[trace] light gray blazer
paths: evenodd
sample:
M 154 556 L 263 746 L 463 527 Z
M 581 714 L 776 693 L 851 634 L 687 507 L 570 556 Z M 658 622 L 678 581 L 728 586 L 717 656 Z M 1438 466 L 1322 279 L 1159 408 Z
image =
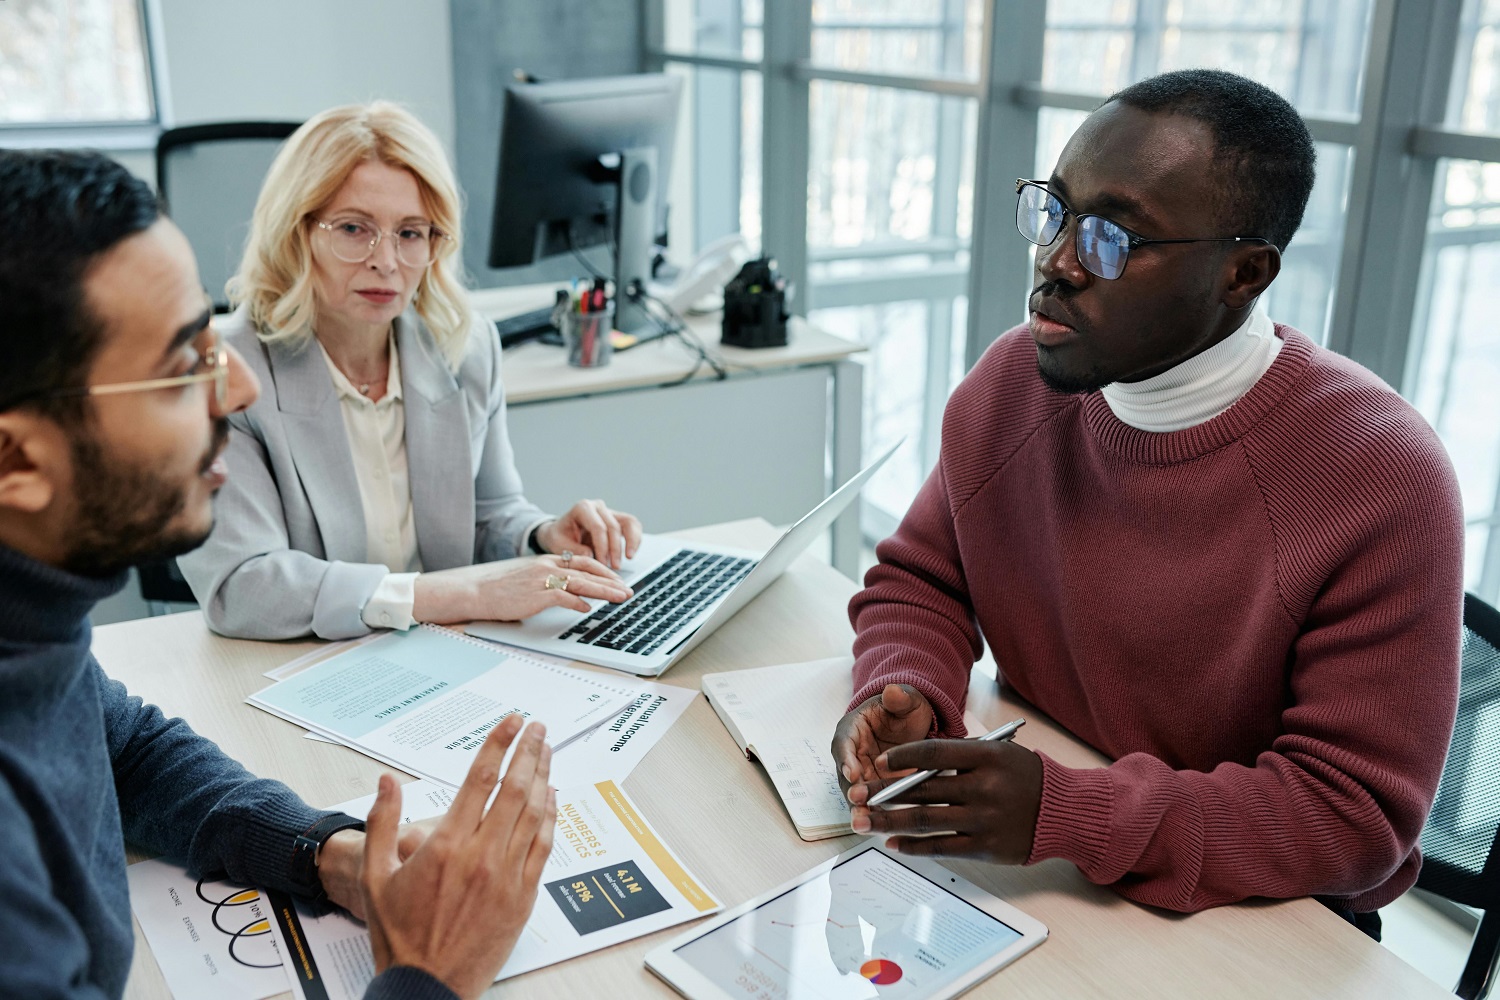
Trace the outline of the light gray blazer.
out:
M 368 561 L 362 504 L 340 403 L 322 354 L 310 340 L 302 347 L 261 343 L 242 310 L 219 324 L 227 342 L 241 354 L 261 383 L 261 397 L 250 408 L 229 418 L 228 479 L 217 500 L 215 527 L 204 546 L 178 560 L 212 630 L 235 638 L 280 639 L 314 635 L 331 640 L 368 634 L 360 612 L 389 569 Z M 500 347 L 491 326 L 476 317 L 458 372 L 450 370 L 433 336 L 410 311 L 394 324 L 402 378 L 406 446 L 414 522 L 422 568 L 436 570 L 516 556 L 528 530 L 548 515 L 525 499 L 506 430 Z

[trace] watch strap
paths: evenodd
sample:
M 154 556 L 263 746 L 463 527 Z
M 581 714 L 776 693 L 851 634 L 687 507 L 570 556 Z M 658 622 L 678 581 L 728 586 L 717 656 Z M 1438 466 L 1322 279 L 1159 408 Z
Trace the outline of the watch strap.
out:
M 366 825 L 364 821 L 342 813 L 335 813 L 323 817 L 296 836 L 293 841 L 290 874 L 294 882 L 307 887 L 322 895 L 321 882 L 317 873 L 316 860 L 322 845 L 335 833 L 348 829 L 363 831 Z

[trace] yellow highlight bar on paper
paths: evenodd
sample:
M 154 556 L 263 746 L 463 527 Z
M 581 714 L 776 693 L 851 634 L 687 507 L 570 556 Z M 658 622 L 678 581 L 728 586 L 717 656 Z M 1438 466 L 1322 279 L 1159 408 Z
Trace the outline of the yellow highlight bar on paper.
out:
M 621 790 L 611 780 L 595 784 L 595 788 L 647 855 L 684 897 L 700 912 L 711 910 L 718 905 L 688 874 L 637 812 Z

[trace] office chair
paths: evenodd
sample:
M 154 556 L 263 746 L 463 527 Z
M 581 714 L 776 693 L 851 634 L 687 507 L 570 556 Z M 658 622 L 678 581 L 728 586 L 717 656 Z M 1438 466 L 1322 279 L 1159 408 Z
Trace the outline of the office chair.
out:
M 173 128 L 160 134 L 155 152 L 157 188 L 170 215 L 192 244 L 204 287 L 210 292 L 216 312 L 228 311 L 225 284 L 238 267 L 248 233 L 254 206 L 268 168 L 283 140 L 299 128 L 299 122 L 229 122 Z M 164 612 L 168 603 L 195 603 L 195 598 L 172 559 L 137 566 L 140 593 L 155 615 Z
M 239 266 L 254 208 L 264 177 L 282 141 L 300 126 L 298 122 L 232 122 L 179 127 L 163 132 L 156 145 L 157 187 L 171 217 L 187 236 L 194 250 L 203 284 L 213 299 L 217 312 L 228 310 L 225 284 Z
M 1488 996 L 1500 951 L 1500 831 L 1500 612 L 1472 594 L 1465 594 L 1460 696 L 1454 733 L 1433 809 L 1419 840 L 1425 859 L 1416 886 L 1455 902 L 1484 911 L 1467 960 L 1454 992 L 1467 1000 Z
M 147 603 L 152 615 L 165 614 L 169 609 L 165 606 L 170 603 L 196 604 L 196 597 L 180 572 L 175 559 L 166 559 L 136 565 L 140 594 Z

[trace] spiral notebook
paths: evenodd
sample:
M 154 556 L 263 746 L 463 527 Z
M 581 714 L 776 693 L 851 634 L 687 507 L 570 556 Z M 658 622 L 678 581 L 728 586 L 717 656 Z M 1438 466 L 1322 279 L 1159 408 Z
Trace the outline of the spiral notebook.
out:
M 460 785 L 486 735 L 513 712 L 546 724 L 554 751 L 616 716 L 637 693 L 634 687 L 606 676 L 532 657 L 524 652 L 473 639 L 440 626 L 424 625 L 405 632 L 393 632 L 355 644 L 306 665 L 246 699 L 248 703 L 414 775 L 454 787 Z

